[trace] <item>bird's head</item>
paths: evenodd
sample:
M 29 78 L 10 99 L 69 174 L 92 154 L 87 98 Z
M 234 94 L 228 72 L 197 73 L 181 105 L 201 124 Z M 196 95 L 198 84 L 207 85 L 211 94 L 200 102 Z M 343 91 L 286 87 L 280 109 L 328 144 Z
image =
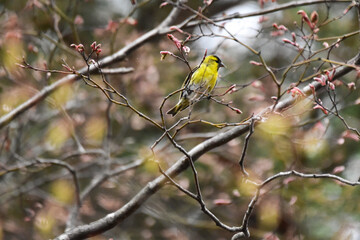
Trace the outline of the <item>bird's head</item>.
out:
M 222 62 L 218 56 L 214 55 L 210 55 L 206 57 L 203 62 L 204 63 L 208 65 L 215 64 L 217 65 L 217 69 L 219 69 L 221 67 L 226 67 Z

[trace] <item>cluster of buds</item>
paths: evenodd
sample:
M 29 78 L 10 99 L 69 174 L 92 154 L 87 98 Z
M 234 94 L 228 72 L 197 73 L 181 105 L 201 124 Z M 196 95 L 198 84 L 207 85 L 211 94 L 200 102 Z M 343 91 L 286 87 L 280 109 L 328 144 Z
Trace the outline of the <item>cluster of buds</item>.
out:
M 322 103 L 321 99 L 318 99 L 318 103 L 315 102 L 314 104 L 316 105 L 312 108 L 314 109 L 318 109 L 322 110 L 322 111 L 325 115 L 329 115 L 328 114 L 327 108 L 326 110 Z
M 76 51 L 80 53 L 83 53 L 84 52 L 84 48 L 83 44 L 77 44 L 79 45 L 73 44 L 71 44 L 70 47 L 75 48 Z
M 102 52 L 101 45 L 102 44 L 97 44 L 95 40 L 91 45 L 92 50 L 98 55 Z
M 277 31 L 272 31 L 271 34 L 271 36 L 276 37 L 276 36 L 280 36 L 284 35 L 285 32 L 289 30 L 283 25 L 277 25 L 277 23 L 273 23 L 273 25 L 272 25 L 276 30 Z
M 98 57 L 101 52 L 102 52 L 101 45 L 102 44 L 97 44 L 96 41 L 92 43 L 91 46 L 92 51 L 90 55 L 94 52 L 95 52 Z M 82 54 L 83 57 L 85 57 L 84 54 L 85 49 L 83 44 L 71 44 L 70 47 L 75 48 L 75 50 L 81 54 Z
M 304 10 L 300 10 L 296 13 L 302 16 L 302 21 L 304 21 L 310 28 L 314 33 L 316 33 L 320 30 L 316 27 L 317 22 L 318 24 L 319 17 L 318 13 L 315 11 L 311 12 L 310 19 L 307 14 Z
M 224 94 L 221 95 L 231 94 L 239 90 L 236 88 L 236 84 L 234 84 L 230 86 L 224 93 Z
M 191 34 L 187 32 L 183 31 L 183 30 L 176 26 L 171 26 L 169 29 L 173 31 L 174 30 L 182 34 L 184 34 L 188 36 L 183 43 L 186 43 L 191 38 Z
M 186 33 L 178 27 L 176 26 L 171 26 L 169 29 L 173 31 L 174 30 L 178 31 L 180 33 L 185 34 L 183 33 L 187 34 L 189 33 Z
M 335 69 L 334 69 L 330 71 L 325 71 L 325 75 L 323 75 L 323 74 L 318 77 L 314 77 L 314 80 L 318 82 L 323 86 L 329 85 L 329 86 L 331 90 L 335 90 L 335 86 L 333 82 L 332 83 L 335 73 Z
M 345 139 L 349 139 L 354 141 L 359 142 L 360 140 L 359 136 L 355 133 L 349 130 L 345 130 L 342 134 L 340 139 L 338 139 L 338 144 L 342 145 L 345 141 Z
M 335 73 L 335 69 L 330 70 L 332 71 L 325 71 L 325 74 L 320 75 L 320 76 L 312 78 L 317 82 L 320 83 L 321 86 L 329 86 L 330 89 L 334 91 L 335 89 L 335 85 L 332 81 L 334 80 Z M 328 115 L 328 111 L 323 105 L 321 99 L 318 99 L 315 103 L 314 101 L 315 107 L 314 105 L 313 109 L 319 109 L 326 115 Z M 312 84 L 307 85 L 309 86 L 315 99 L 316 99 L 316 95 L 315 86 Z
M 174 43 L 178 49 L 179 51 L 183 51 L 186 55 L 187 54 L 190 52 L 190 48 L 188 46 L 184 46 L 182 42 L 173 35 L 171 34 L 167 34 L 167 36 L 170 40 L 174 42 Z M 183 31 L 175 27 L 171 27 L 176 30 L 177 30 L 178 29 L 178 31 Z M 190 40 L 191 35 L 189 35 L 187 39 L 186 38 L 185 43 L 189 38 Z
M 168 51 L 160 51 L 161 57 L 160 61 L 161 59 L 161 61 L 164 60 L 167 55 L 169 55 L 173 56 L 174 54 L 172 52 Z
M 61 65 L 69 72 L 75 73 L 76 72 L 74 68 L 72 68 L 68 65 L 65 63 Z
M 285 37 L 282 41 L 285 43 L 290 44 L 294 46 L 300 50 L 300 46 L 299 45 L 296 41 L 296 36 L 294 32 L 291 33 L 292 39 L 293 40 L 290 40 L 286 38 Z
M 181 41 L 171 34 L 167 34 L 167 37 L 172 41 L 173 41 L 177 48 L 180 50 L 182 46 Z
M 290 89 L 288 91 L 287 89 L 287 93 L 291 93 L 292 98 L 293 97 L 297 96 L 299 97 L 303 97 L 307 96 L 297 87 L 295 86 Z
M 309 86 L 312 92 L 312 94 L 315 98 L 316 94 L 316 93 L 314 85 L 310 83 L 308 86 Z
M 340 45 L 341 39 L 340 38 L 333 44 L 331 45 L 334 46 L 336 48 L 338 48 Z M 329 48 L 330 46 L 327 42 L 323 42 L 323 46 L 326 48 Z

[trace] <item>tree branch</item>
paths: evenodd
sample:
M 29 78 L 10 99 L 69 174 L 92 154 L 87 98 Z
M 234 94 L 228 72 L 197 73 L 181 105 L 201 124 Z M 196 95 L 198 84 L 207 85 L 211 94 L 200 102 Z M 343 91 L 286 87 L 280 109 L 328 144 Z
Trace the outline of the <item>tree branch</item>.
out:
M 102 68 L 124 59 L 127 55 L 153 38 L 157 36 L 176 31 L 170 29 L 169 26 L 173 24 L 181 10 L 180 8 L 174 7 L 168 16 L 155 28 L 151 30 L 113 54 L 104 58 L 100 61 L 100 65 Z M 50 85 L 45 87 L 32 97 L 5 115 L 0 118 L 0 129 L 9 124 L 10 122 L 23 113 L 40 102 L 63 85 L 74 82 L 81 77 L 75 74 L 71 74 Z M 250 13 L 244 14 L 237 13 L 214 19 L 210 19 L 214 22 L 218 22 L 236 18 L 245 18 L 255 16 L 259 16 L 275 12 L 294 7 L 316 4 L 319 4 L 329 2 L 326 0 L 306 0 L 282 4 L 272 7 Z M 202 20 L 193 20 L 197 15 L 193 15 L 176 26 L 179 27 L 193 27 L 204 23 Z M 84 67 L 78 71 L 80 75 L 87 73 L 89 74 L 98 72 L 98 68 L 93 65 L 90 68 Z M 334 3 L 344 3 L 353 2 L 350 0 L 339 0 L 330 2 Z
M 0 129 L 7 125 L 14 119 L 30 108 L 34 106 L 48 96 L 53 92 L 62 86 L 73 82 L 79 79 L 81 75 L 88 73 L 89 74 L 98 72 L 98 67 L 91 65 L 89 69 L 87 66 L 82 68 L 78 71 L 78 75 L 73 74 L 69 74 L 69 75 L 44 88 L 32 97 L 25 102 L 21 104 L 14 109 L 10 112 L 0 118 Z M 117 52 L 100 60 L 99 64 L 102 68 L 119 61 L 123 60 L 127 55 L 156 36 L 172 31 L 168 27 L 173 24 L 176 18 L 181 10 L 178 8 L 174 8 L 165 19 L 158 26 L 130 43 L 121 49 Z
M 111 213 L 100 219 L 88 224 L 76 227 L 64 233 L 56 238 L 58 240 L 63 240 L 82 239 L 102 233 L 116 226 L 137 210 L 144 202 L 164 186 L 168 179 L 165 175 L 161 175 L 149 183 L 141 190 L 129 201 L 122 207 L 116 211 Z M 188 154 L 191 158 L 194 161 L 207 152 L 215 148 L 225 144 L 231 140 L 244 134 L 249 131 L 251 124 L 234 127 L 211 138 L 199 144 L 189 151 Z M 277 102 L 276 106 L 272 105 L 266 108 L 255 116 L 256 119 L 261 119 L 273 111 L 280 112 L 287 109 L 302 99 L 300 98 L 290 96 L 282 101 Z M 189 167 L 189 162 L 186 156 L 183 156 L 172 166 L 165 173 L 172 178 L 178 175 Z M 333 78 L 334 80 L 345 75 L 354 69 L 353 67 L 346 66 L 342 66 L 337 69 L 336 75 Z M 360 52 L 347 63 L 359 66 L 360 64 Z M 304 95 L 308 96 L 312 94 L 312 90 L 308 85 L 303 88 Z M 311 83 L 318 92 L 323 88 L 320 83 L 314 81 Z M 296 174 L 294 171 L 289 174 Z M 317 177 L 312 173 L 312 177 Z M 304 175 L 300 177 L 305 177 L 308 175 Z

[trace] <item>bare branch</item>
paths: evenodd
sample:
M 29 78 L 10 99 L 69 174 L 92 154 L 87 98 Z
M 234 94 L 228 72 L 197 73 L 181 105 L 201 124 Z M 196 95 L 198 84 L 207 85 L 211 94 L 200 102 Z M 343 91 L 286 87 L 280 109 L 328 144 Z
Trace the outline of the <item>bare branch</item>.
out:
M 0 118 L 0 129 L 7 125 L 14 119 L 44 99 L 57 89 L 65 85 L 73 82 L 80 79 L 81 75 L 88 73 L 86 72 L 92 73 L 97 72 L 98 68 L 94 65 L 89 66 L 91 67 L 84 67 L 78 71 L 79 75 L 71 74 L 61 79 L 50 85 L 45 87 L 32 97 L 23 103 L 18 106 L 10 112 Z M 114 63 L 122 60 L 129 54 L 133 51 L 141 46 L 156 36 L 172 31 L 168 27 L 175 21 L 176 17 L 180 12 L 181 10 L 175 7 L 166 18 L 156 27 L 130 43 L 115 53 L 102 59 L 99 63 L 102 68 Z
M 161 188 L 162 188 L 169 179 L 164 175 L 162 175 L 151 181 L 129 201 L 124 206 L 102 218 L 89 224 L 76 227 L 64 233 L 55 239 L 81 239 L 101 233 L 112 228 L 125 219 L 139 208 L 144 202 Z M 225 144 L 231 140 L 249 131 L 251 124 L 234 127 L 225 132 L 221 132 L 217 135 L 199 144 L 186 153 L 194 161 L 210 150 Z M 273 105 L 266 108 L 253 117 L 260 119 L 272 111 L 281 112 L 285 110 L 298 102 L 302 98 L 290 97 L 278 102 L 275 107 Z M 187 156 L 184 156 L 180 159 L 166 171 L 166 175 L 172 178 L 181 173 L 190 166 L 190 162 Z M 340 78 L 354 69 L 348 66 L 341 66 L 338 69 L 333 79 Z M 360 54 L 357 54 L 357 56 L 350 60 L 348 64 L 360 65 Z M 257 199 L 255 198 L 251 203 L 248 212 L 245 216 L 245 225 L 246 227 L 246 222 L 251 213 L 251 210 Z M 307 96 L 311 95 L 312 91 L 310 87 L 306 86 L 302 90 Z M 313 174 L 311 175 L 301 175 L 305 177 L 324 177 L 329 178 L 329 175 L 319 175 Z M 313 84 L 318 91 L 322 89 L 321 84 L 315 81 L 311 84 Z M 330 178 L 341 180 L 341 178 L 331 176 Z M 271 178 L 264 182 L 263 185 L 272 180 Z M 275 178 L 280 177 L 275 174 Z M 291 174 L 296 174 L 295 172 L 291 172 Z M 239 232 L 239 229 L 234 230 Z

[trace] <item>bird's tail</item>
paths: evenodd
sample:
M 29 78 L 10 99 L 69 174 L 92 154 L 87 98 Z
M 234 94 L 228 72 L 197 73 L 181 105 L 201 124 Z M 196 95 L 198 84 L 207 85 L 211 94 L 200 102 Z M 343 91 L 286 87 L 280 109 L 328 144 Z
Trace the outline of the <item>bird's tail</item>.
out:
M 187 108 L 190 104 L 190 103 L 189 99 L 185 98 L 181 98 L 177 104 L 167 112 L 167 114 L 171 114 L 173 117 L 179 112 Z

